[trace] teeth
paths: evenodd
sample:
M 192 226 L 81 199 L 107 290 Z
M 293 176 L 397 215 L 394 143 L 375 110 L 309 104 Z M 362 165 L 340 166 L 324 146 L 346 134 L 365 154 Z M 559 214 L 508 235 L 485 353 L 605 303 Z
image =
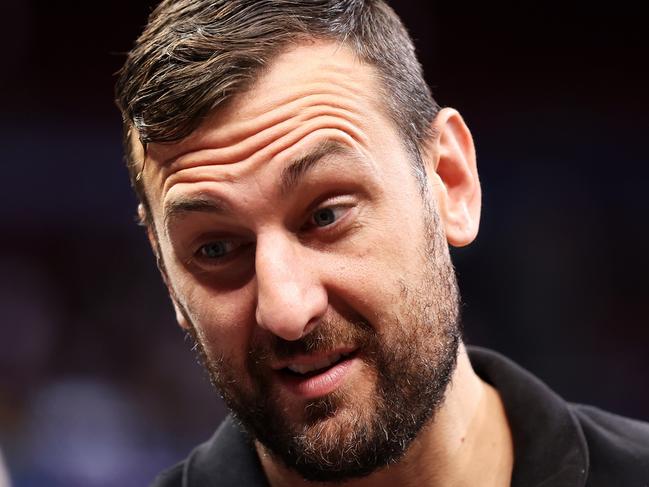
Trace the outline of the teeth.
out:
M 341 354 L 337 354 L 330 357 L 314 363 L 309 365 L 293 364 L 289 364 L 287 368 L 293 372 L 301 374 L 305 374 L 315 370 L 322 369 L 328 367 L 339 360 L 342 356 Z

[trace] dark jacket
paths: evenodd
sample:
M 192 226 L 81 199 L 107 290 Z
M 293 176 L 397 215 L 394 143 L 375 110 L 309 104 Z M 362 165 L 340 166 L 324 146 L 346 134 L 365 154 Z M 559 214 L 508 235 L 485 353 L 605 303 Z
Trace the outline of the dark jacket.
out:
M 479 376 L 497 389 L 504 403 L 514 440 L 515 459 L 511 485 L 515 487 L 649 487 L 649 424 L 614 415 L 592 407 L 566 403 L 538 379 L 506 358 L 492 351 L 470 347 L 469 354 L 474 369 Z M 253 447 L 246 434 L 229 416 L 210 440 L 196 448 L 186 460 L 159 476 L 153 483 L 153 487 L 259 487 L 268 485 Z

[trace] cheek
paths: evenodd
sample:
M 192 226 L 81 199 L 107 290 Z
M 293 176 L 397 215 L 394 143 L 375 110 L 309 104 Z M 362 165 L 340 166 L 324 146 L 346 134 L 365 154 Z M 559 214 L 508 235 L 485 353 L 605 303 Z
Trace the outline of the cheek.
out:
M 373 323 L 382 323 L 388 316 L 396 314 L 402 305 L 405 287 L 414 290 L 418 288 L 427 269 L 428 258 L 424 253 L 428 247 L 426 226 L 423 214 L 423 204 L 419 195 L 415 193 L 408 198 L 394 199 L 390 205 L 385 205 L 376 212 L 374 218 L 367 222 L 363 231 L 355 242 L 353 253 L 349 253 L 337 268 L 331 277 L 341 283 L 350 305 Z
M 207 353 L 213 356 L 224 356 L 235 362 L 240 362 L 248 351 L 252 332 L 254 325 L 254 307 L 251 303 L 250 292 L 246 287 L 226 292 L 216 292 L 212 289 L 198 285 L 194 282 L 188 281 L 187 285 L 182 286 L 180 299 L 184 304 L 190 319 Z
M 386 315 L 393 315 L 402 301 L 402 282 L 414 282 L 418 259 L 409 259 L 410 248 L 406 250 L 396 237 L 388 244 L 382 244 L 370 240 L 356 247 L 354 254 L 332 257 L 325 275 L 324 283 L 328 290 L 330 305 L 340 313 L 351 319 L 365 318 L 373 325 L 382 322 Z

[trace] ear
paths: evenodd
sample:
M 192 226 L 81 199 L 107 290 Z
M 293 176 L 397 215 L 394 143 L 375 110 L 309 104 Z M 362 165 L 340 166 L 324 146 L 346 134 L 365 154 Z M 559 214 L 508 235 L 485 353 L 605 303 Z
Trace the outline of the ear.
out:
M 190 323 L 185 314 L 172 293 L 170 291 L 170 296 L 175 312 L 177 322 L 180 327 L 185 330 L 190 330 Z
M 180 327 L 187 330 L 190 326 L 188 319 L 177 299 L 174 291 L 170 284 L 160 249 L 157 235 L 152 223 L 146 223 L 152 221 L 147 216 L 145 207 L 141 202 L 138 206 L 138 217 L 141 224 L 145 227 L 150 244 L 155 256 L 158 269 L 166 286 L 175 311 L 177 321 Z
M 449 244 L 459 248 L 469 244 L 476 238 L 478 232 L 481 208 L 481 190 L 477 171 L 475 150 L 471 134 L 459 112 L 450 108 L 443 108 L 432 122 L 432 137 L 427 147 L 425 161 L 429 181 L 436 197 L 441 218 Z

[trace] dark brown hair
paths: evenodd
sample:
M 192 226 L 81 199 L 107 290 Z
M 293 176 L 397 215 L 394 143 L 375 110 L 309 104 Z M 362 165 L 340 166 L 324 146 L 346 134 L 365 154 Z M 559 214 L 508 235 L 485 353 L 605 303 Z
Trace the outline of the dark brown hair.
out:
M 144 147 L 150 142 L 173 142 L 188 136 L 211 110 L 223 105 L 233 95 L 246 90 L 278 53 L 292 43 L 308 38 L 330 40 L 347 45 L 360 59 L 377 68 L 388 114 L 395 124 L 415 160 L 413 169 L 421 182 L 424 175 L 420 152 L 425 139 L 429 136 L 430 125 L 439 109 L 426 84 L 409 35 L 393 10 L 383 0 L 164 0 L 150 15 L 147 26 L 136 42 L 118 76 L 116 87 L 116 101 L 123 118 L 125 153 L 131 181 L 141 201 L 148 207 L 144 189 L 138 177 L 139 165 L 132 153 L 131 132 L 135 128 Z

